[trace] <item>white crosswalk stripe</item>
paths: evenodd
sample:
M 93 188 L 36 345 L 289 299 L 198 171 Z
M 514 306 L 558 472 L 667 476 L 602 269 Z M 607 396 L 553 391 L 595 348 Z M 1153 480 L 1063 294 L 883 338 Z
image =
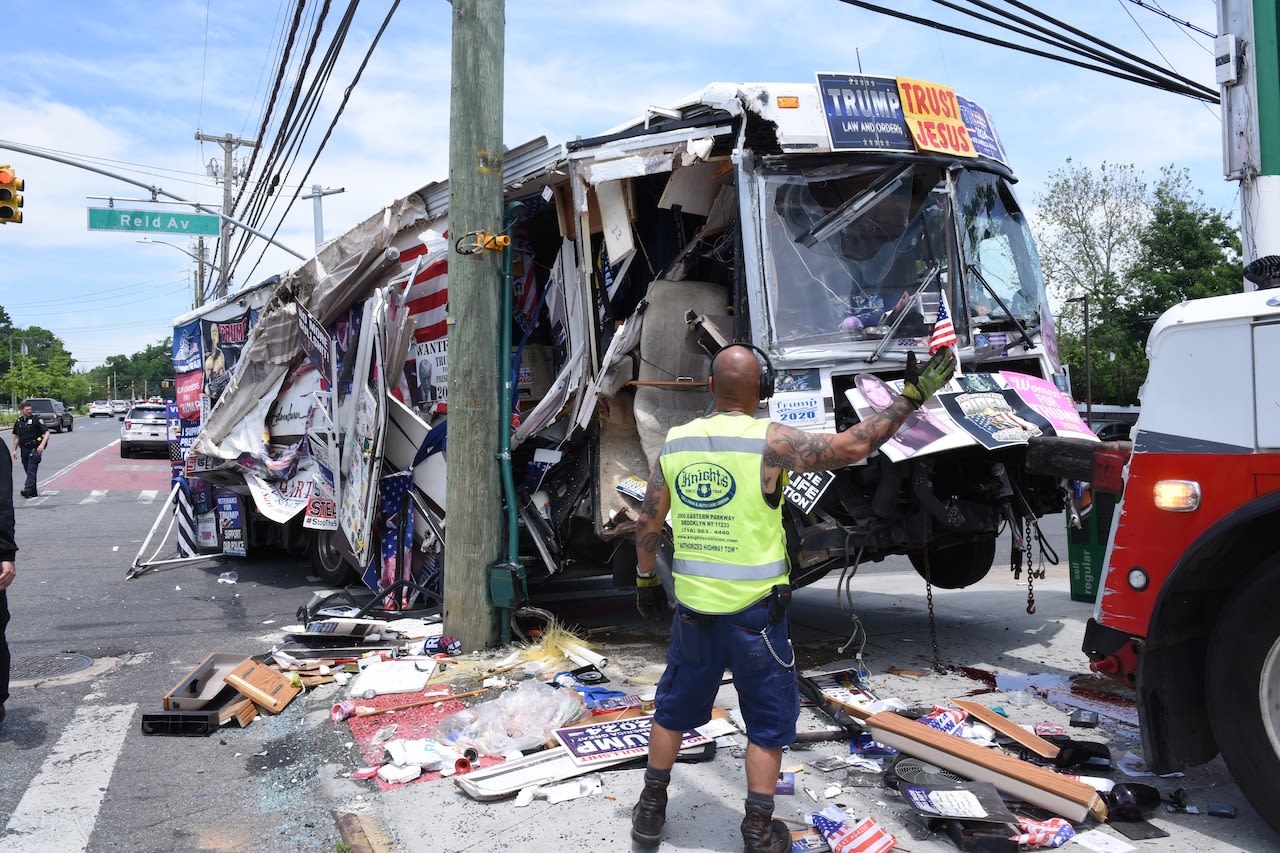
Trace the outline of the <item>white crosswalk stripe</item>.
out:
M 138 503 L 146 504 L 150 504 L 154 502 L 158 495 L 158 490 L 143 490 L 139 492 L 137 499 Z
M 136 704 L 109 706 L 82 706 L 65 729 L 9 819 L 4 836 L 0 840 L 0 853 L 69 853 L 86 849 L 116 762 L 133 721 Z
M 109 490 L 92 490 L 89 495 L 81 500 L 79 504 L 90 504 L 100 502 L 107 494 Z

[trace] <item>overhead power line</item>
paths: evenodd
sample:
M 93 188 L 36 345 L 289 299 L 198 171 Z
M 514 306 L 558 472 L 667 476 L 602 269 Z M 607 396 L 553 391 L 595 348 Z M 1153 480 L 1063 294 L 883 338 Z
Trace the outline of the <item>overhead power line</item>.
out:
M 342 99 L 311 159 L 304 174 L 300 179 L 300 186 L 307 183 L 318 159 L 325 148 L 344 111 L 352 93 L 358 84 L 376 48 L 387 29 L 399 5 L 399 0 L 393 0 L 380 26 L 355 73 L 350 84 L 345 88 Z M 277 221 L 273 236 L 279 231 L 284 219 L 302 192 L 300 188 L 294 192 L 285 209 Z M 253 268 L 255 270 L 267 251 L 264 246 Z M 318 104 L 319 92 L 315 100 Z M 249 279 L 254 274 L 251 269 Z M 333 57 L 336 61 L 336 48 Z
M 1203 29 L 1187 21 L 1177 18 L 1155 4 L 1150 4 L 1141 0 L 1127 0 L 1129 2 L 1175 23 L 1184 28 L 1189 29 L 1208 37 L 1214 38 L 1217 34 Z
M 1149 62 L 1013 0 L 1008 1 L 1013 5 L 1100 46 L 1102 51 L 1083 45 L 1068 35 L 1056 33 L 1049 37 L 1061 49 L 1080 58 L 1051 52 L 973 32 L 925 18 L 890 9 L 868 0 L 840 0 L 844 3 L 934 29 L 1070 65 L 1202 101 L 1216 103 L 1220 100 L 1216 91 L 1173 72 L 1161 69 Z M 1005 17 L 1031 28 L 1040 26 L 1007 11 L 992 10 Z M 1001 23 L 1002 28 L 1024 35 L 1031 35 L 1026 31 Z

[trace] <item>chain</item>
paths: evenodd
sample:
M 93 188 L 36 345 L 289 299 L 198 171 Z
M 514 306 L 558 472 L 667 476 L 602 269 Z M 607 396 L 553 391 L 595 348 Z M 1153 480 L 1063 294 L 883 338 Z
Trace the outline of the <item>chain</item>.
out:
M 937 638 L 936 622 L 931 579 L 931 562 L 927 545 L 924 550 L 925 575 L 930 637 L 932 650 L 934 670 L 940 674 L 945 672 L 940 660 L 940 656 Z
M 768 625 L 759 632 L 772 658 L 781 666 L 786 669 L 790 669 L 794 667 L 796 662 L 794 649 L 788 636 L 787 643 L 791 651 L 791 659 L 790 663 L 785 662 L 780 659 L 767 635 Z
M 1042 564 L 1038 564 L 1032 552 L 1032 522 L 1027 519 L 1025 527 L 1025 537 L 1027 556 L 1027 587 L 1028 591 L 1026 611 L 1029 614 L 1036 614 L 1036 605 L 1034 595 L 1034 581 L 1037 577 L 1044 578 L 1044 569 Z

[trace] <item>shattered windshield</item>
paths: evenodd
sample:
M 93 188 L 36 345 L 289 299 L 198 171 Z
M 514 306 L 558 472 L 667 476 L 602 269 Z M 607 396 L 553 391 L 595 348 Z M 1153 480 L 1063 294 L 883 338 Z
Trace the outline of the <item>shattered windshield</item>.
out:
M 1043 284 L 1037 251 L 1027 222 L 1006 182 L 997 175 L 978 172 L 962 172 L 956 178 L 959 218 L 966 262 L 965 296 L 972 325 L 980 331 L 1015 328 L 1010 318 L 1029 328 L 1038 327 Z
M 859 165 L 845 163 L 797 171 L 779 171 L 765 176 L 768 299 L 775 338 L 779 344 L 879 340 L 890 334 L 897 338 L 926 337 L 936 319 L 940 287 L 946 283 L 950 257 L 946 210 L 946 183 L 940 169 L 919 164 Z
M 947 289 L 950 314 L 974 318 L 972 323 L 956 322 L 957 332 L 964 340 L 969 328 L 1014 328 L 1010 315 L 1030 327 L 1037 324 L 1043 287 L 1031 234 L 1003 178 L 990 173 L 959 171 L 950 183 L 943 168 L 929 163 L 841 163 L 806 168 L 778 167 L 765 172 L 763 180 L 766 295 L 773 340 L 779 347 L 877 343 L 890 336 L 895 346 L 925 345 L 938 316 L 941 290 Z M 952 216 L 960 217 L 964 268 L 954 281 L 964 281 L 963 294 L 951 289 L 959 256 Z

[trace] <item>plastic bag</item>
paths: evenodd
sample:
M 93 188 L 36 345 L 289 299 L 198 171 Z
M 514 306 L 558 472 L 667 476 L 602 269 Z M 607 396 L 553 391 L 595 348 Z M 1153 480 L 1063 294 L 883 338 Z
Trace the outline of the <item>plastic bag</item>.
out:
M 584 704 L 574 691 L 558 689 L 537 681 L 524 681 L 517 687 L 492 700 L 450 715 L 439 722 L 432 734 L 433 738 L 461 750 L 470 747 L 485 755 L 500 756 L 514 750 L 529 750 L 539 747 L 553 737 L 553 730 L 579 718 L 584 713 Z

